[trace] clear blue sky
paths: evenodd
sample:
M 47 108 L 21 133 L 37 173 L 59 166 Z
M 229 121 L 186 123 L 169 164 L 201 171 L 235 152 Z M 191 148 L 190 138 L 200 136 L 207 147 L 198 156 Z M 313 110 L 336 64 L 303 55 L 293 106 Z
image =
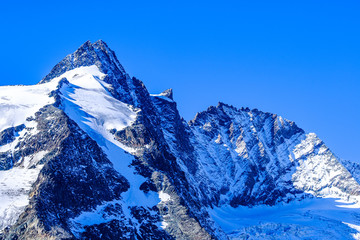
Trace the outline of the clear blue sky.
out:
M 141 79 L 153 94 L 172 87 L 181 113 L 188 120 L 193 118 L 195 113 L 221 101 L 240 107 L 249 107 L 279 114 L 294 121 L 307 131 L 317 133 L 339 157 L 360 162 L 360 13 L 360 1 L 215 1 L 91 1 L 0 1 L 0 29 L 1 33 L 0 84 L 34 84 L 47 74 L 56 63 L 87 40 L 103 39 L 117 54 L 128 73 Z

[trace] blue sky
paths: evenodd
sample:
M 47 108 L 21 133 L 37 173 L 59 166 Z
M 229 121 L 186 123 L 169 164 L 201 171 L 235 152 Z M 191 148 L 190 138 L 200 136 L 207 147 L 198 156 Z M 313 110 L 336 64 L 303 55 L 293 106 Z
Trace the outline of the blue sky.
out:
M 53 66 L 87 40 L 103 39 L 116 52 L 119 59 L 129 74 L 142 80 L 150 92 L 157 93 L 169 88 L 174 88 L 174 97 L 182 114 L 186 120 L 192 119 L 196 113 L 220 101 L 239 107 L 249 107 L 279 114 L 294 121 L 308 132 L 316 132 L 338 157 L 360 162 L 360 67 L 360 1 L 105 1 L 9 1 L 0 3 L 1 50 L 0 67 L 0 85 L 36 83 L 51 70 Z

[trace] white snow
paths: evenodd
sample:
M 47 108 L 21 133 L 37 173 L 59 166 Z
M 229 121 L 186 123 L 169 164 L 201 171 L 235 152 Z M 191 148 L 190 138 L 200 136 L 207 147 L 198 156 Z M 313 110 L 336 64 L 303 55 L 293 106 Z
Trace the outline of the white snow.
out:
M 345 209 L 337 206 L 336 199 L 322 199 L 317 198 L 302 201 L 298 201 L 287 204 L 279 204 L 275 206 L 267 206 L 263 205 L 250 208 L 244 207 L 233 208 L 230 206 L 223 206 L 219 208 L 209 209 L 210 215 L 223 230 L 230 235 L 233 239 L 237 239 L 237 233 L 242 233 L 252 229 L 258 232 L 266 231 L 266 227 L 270 225 L 282 226 L 289 230 L 295 226 L 298 232 L 287 233 L 295 239 L 307 239 L 311 234 L 318 233 L 317 237 L 324 237 L 323 233 L 327 231 L 331 231 L 335 234 L 341 234 L 346 240 L 357 235 L 360 231 L 360 218 L 358 217 L 360 213 L 360 209 Z M 281 237 L 284 233 L 282 228 L 277 231 L 273 231 L 268 239 L 288 239 L 288 237 Z M 303 236 L 298 238 L 296 236 Z
M 40 108 L 46 105 L 54 102 L 54 98 L 49 97 L 49 93 L 53 90 L 55 90 L 58 83 L 57 81 L 53 81 L 48 83 L 29 86 L 0 86 L 0 132 L 7 128 L 17 126 L 25 123 L 27 117 L 33 116 Z
M 166 221 L 162 221 L 161 226 L 159 226 L 163 229 L 164 229 L 169 225 Z
M 166 96 L 166 93 L 162 93 L 158 94 L 150 94 L 150 96 L 159 98 L 165 100 L 169 102 L 175 102 L 173 100 Z
M 159 194 L 159 199 L 160 197 L 161 202 L 165 202 L 170 201 L 171 198 L 170 195 L 162 191 L 160 191 Z
M 9 225 L 14 224 L 29 202 L 29 197 L 28 195 L 31 189 L 32 185 L 36 180 L 41 169 L 44 165 L 39 165 L 35 168 L 28 169 L 29 164 L 38 162 L 48 152 L 42 151 L 31 156 L 25 157 L 23 166 L 15 167 L 9 170 L 4 171 L 0 171 L 0 231 Z

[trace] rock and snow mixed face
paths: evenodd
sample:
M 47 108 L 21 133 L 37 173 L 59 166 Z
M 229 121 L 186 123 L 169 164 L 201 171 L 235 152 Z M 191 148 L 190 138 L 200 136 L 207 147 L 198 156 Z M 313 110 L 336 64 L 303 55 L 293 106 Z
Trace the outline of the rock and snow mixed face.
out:
M 7 226 L 14 224 L 29 202 L 29 195 L 32 185 L 36 180 L 39 174 L 42 165 L 36 165 L 45 155 L 47 151 L 40 151 L 36 153 L 25 156 L 20 166 L 15 163 L 15 149 L 19 144 L 24 135 L 36 134 L 36 129 L 37 125 L 27 119 L 34 117 L 36 112 L 41 108 L 46 105 L 54 103 L 54 98 L 50 97 L 49 93 L 57 88 L 57 82 L 53 81 L 42 85 L 26 86 L 0 86 L 0 129 L 1 137 L 0 150 L 1 154 L 0 159 L 0 232 Z M 12 158 L 11 162 L 6 161 Z
M 315 239 L 322 239 L 325 234 L 336 239 L 343 235 L 345 239 L 357 236 L 357 229 L 351 226 L 359 226 L 359 184 L 337 158 L 314 133 L 307 134 L 294 123 L 277 115 L 249 109 L 240 109 L 221 103 L 216 107 L 210 107 L 207 111 L 199 113 L 188 125 L 180 120 L 172 102 L 166 101 L 162 95 L 153 95 L 157 107 L 162 116 L 162 126 L 165 137 L 191 185 L 190 191 L 207 209 L 211 217 L 232 239 L 252 239 L 265 238 L 288 239 L 290 235 L 296 239 L 313 238 L 318 235 Z M 360 170 L 354 165 L 348 164 L 354 174 Z M 328 223 L 332 221 L 332 231 L 327 230 Z M 290 221 L 289 216 L 295 217 L 296 221 Z M 288 234 L 282 234 L 289 228 Z M 191 146 L 186 145 L 189 141 Z M 170 124 L 177 121 L 177 124 Z
M 304 196 L 308 193 L 313 196 L 340 198 L 345 201 L 352 199 L 355 203 L 360 189 L 358 183 L 340 161 L 314 133 L 307 134 L 294 123 L 279 116 L 254 110 L 243 109 L 239 110 L 233 107 L 221 103 L 216 107 L 211 107 L 205 112 L 200 113 L 190 124 L 190 128 L 193 135 L 193 145 L 202 165 L 194 176 L 199 178 L 198 182 L 205 178 L 214 188 L 222 189 L 220 204 L 229 204 L 233 206 L 266 203 L 272 205 L 278 201 L 287 202 L 301 194 Z M 236 194 L 249 197 L 249 202 L 244 201 L 242 196 L 239 200 Z
M 187 123 L 179 116 L 171 89 L 159 94 L 150 95 L 141 81 L 128 76 L 114 54 L 103 41 L 92 44 L 88 41 L 75 52 L 64 59 L 36 86 L 5 86 L 0 88 L 0 231 L 9 226 L 0 238 L 20 237 L 91 238 L 101 235 L 105 239 L 117 238 L 154 239 L 260 239 L 325 239 L 329 236 L 335 239 L 360 238 L 360 187 L 358 182 L 360 174 L 360 165 L 339 160 L 315 134 L 307 134 L 294 123 L 277 115 L 249 109 L 237 109 L 222 103 L 198 114 L 195 119 Z M 55 191 L 55 186 L 61 186 L 61 191 L 69 199 L 64 199 Z M 79 197 L 78 201 L 69 201 Z
M 150 214 L 158 214 L 152 210 L 161 200 L 156 192 L 143 192 L 140 187 L 147 179 L 136 173 L 135 167 L 130 167 L 135 158 L 130 153 L 135 152 L 135 150 L 125 146 L 115 139 L 112 131 L 119 131 L 131 125 L 136 119 L 139 110 L 114 98 L 108 90 L 112 87 L 102 79 L 107 76 L 95 65 L 76 68 L 68 71 L 48 82 L 22 89 L 16 86 L 14 90 L 10 87 L 6 87 L 7 95 L 2 99 L 10 102 L 3 107 L 11 110 L 1 119 L 4 127 L 11 127 L 15 124 L 26 126 L 8 143 L 1 147 L 2 152 L 13 155 L 25 137 L 34 136 L 38 133 L 36 124 L 31 120 L 42 107 L 57 102 L 65 113 L 71 119 L 100 146 L 116 171 L 129 181 L 130 188 L 121 195 L 122 199 L 115 199 L 98 206 L 92 211 L 85 211 L 76 217 L 69 220 L 70 224 L 74 226 L 72 233 L 78 236 L 90 225 L 106 223 L 116 219 L 131 222 L 135 226 L 140 226 L 137 219 L 132 216 L 131 211 L 138 207 L 147 208 Z M 36 153 L 14 161 L 11 168 L 0 172 L 1 192 L 0 225 L 1 229 L 14 224 L 29 203 L 29 194 L 32 186 L 38 177 L 43 164 L 37 164 L 45 155 L 43 150 Z M 108 217 L 102 210 L 120 204 L 120 213 Z M 12 122 L 5 122 L 7 118 Z M 27 102 L 27 98 L 32 99 Z M 16 95 L 20 96 L 17 100 Z
M 355 180 L 347 169 L 343 166 L 339 160 L 314 133 L 306 134 L 306 137 L 300 144 L 296 145 L 293 154 L 294 159 L 298 164 L 296 170 L 292 176 L 292 181 L 295 187 L 296 188 L 315 196 L 325 198 L 338 198 L 352 205 L 346 207 L 360 207 L 360 188 L 359 183 Z
M 21 213 L 23 213 L 25 208 L 29 203 L 29 194 L 33 184 L 37 178 L 40 172 L 42 165 L 37 166 L 33 168 L 29 168 L 29 164 L 26 164 L 31 162 L 33 164 L 38 162 L 45 156 L 47 152 L 41 151 L 37 153 L 30 156 L 25 157 L 24 164 L 23 166 L 13 167 L 12 169 L 5 171 L 0 171 L 0 231 L 6 227 L 11 225 L 15 223 Z

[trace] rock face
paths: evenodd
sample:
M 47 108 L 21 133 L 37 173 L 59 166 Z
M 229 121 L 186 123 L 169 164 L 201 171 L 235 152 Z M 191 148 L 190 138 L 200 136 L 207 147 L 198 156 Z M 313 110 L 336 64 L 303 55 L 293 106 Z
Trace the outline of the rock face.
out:
M 197 114 L 188 124 L 180 115 L 171 89 L 151 95 L 141 81 L 128 75 L 106 43 L 100 40 L 94 43 L 88 41 L 54 67 L 52 71 L 36 86 L 13 86 L 0 87 L 0 110 L 9 112 L 0 119 L 0 239 L 282 239 L 326 239 L 330 236 L 334 239 L 351 239 L 359 236 L 360 211 L 360 188 L 359 184 L 360 168 L 358 164 L 338 159 L 314 133 L 307 134 L 293 122 L 276 115 L 246 108 L 240 109 L 221 103 Z M 275 219 L 265 218 L 258 212 L 271 212 L 275 207 L 279 208 Z M 335 198 L 353 208 L 341 208 L 325 198 Z M 318 201 L 326 201 L 326 207 L 318 208 Z M 291 216 L 296 216 L 289 221 L 289 209 L 292 204 Z M 335 231 L 325 230 L 330 224 Z M 36 98 L 34 102 L 25 102 L 30 98 Z

